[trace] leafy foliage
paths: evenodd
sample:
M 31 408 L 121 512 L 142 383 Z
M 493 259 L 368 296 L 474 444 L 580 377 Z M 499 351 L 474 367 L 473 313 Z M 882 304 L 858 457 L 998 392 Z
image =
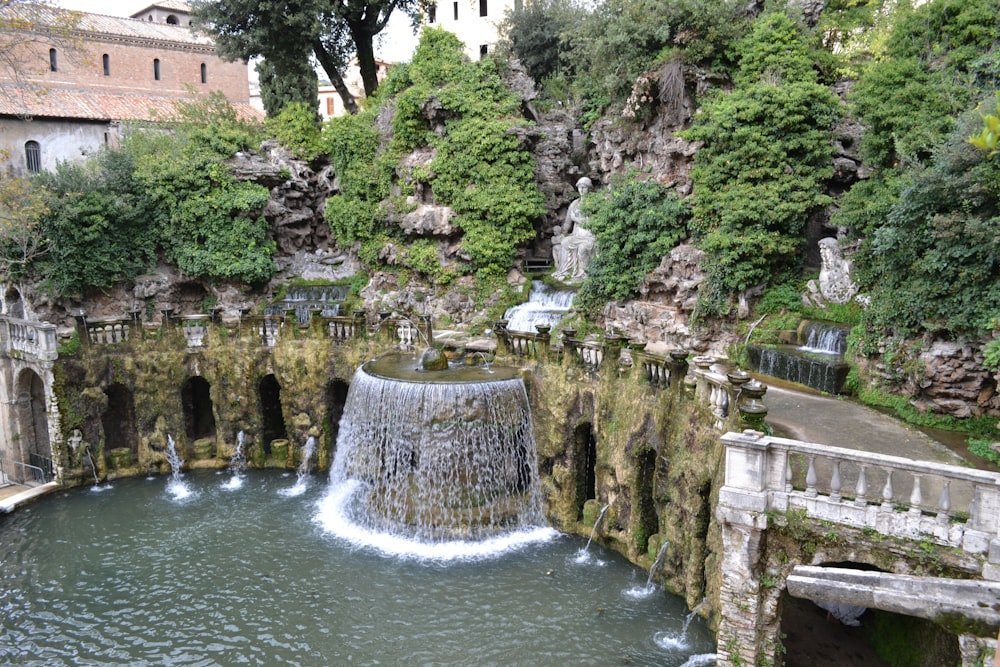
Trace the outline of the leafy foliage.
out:
M 706 255 L 708 283 L 702 295 L 703 312 L 726 313 L 731 294 L 774 281 L 797 267 L 804 226 L 810 215 L 832 201 L 825 193 L 825 181 L 832 176 L 830 130 L 839 117 L 839 102 L 817 79 L 800 27 L 784 14 L 763 15 L 754 25 L 753 32 L 744 40 L 736 89 L 707 100 L 693 127 L 683 135 L 687 138 L 704 142 L 692 173 L 695 189 L 692 226 Z
M 159 241 L 168 259 L 189 276 L 211 280 L 232 279 L 254 284 L 268 280 L 275 271 L 271 259 L 275 245 L 267 237 L 268 225 L 258 212 L 266 203 L 270 193 L 263 186 L 235 180 L 225 163 L 235 152 L 259 145 L 260 131 L 257 126 L 241 121 L 234 110 L 218 95 L 180 106 L 181 119 L 170 136 L 155 132 L 135 132 L 127 138 L 125 149 L 134 153 L 136 166 L 135 177 L 149 197 L 153 221 L 160 233 Z
M 267 118 L 265 122 L 265 128 L 272 135 L 284 146 L 294 151 L 298 156 L 310 161 L 316 158 L 323 150 L 319 120 L 314 107 L 300 102 L 292 102 L 283 107 L 280 112 Z
M 11 174 L 0 174 L 0 279 L 6 280 L 17 279 L 22 275 L 26 265 L 46 252 L 43 233 L 40 227 L 40 220 L 48 211 L 46 192 L 40 185 L 38 179 L 29 179 L 17 177 Z
M 130 280 L 149 268 L 156 259 L 157 232 L 150 222 L 152 217 L 151 205 L 134 176 L 134 157 L 130 152 L 105 150 L 89 163 L 61 163 L 54 173 L 40 175 L 40 181 L 49 191 L 48 213 L 42 218 L 42 230 L 47 241 L 48 252 L 35 266 L 45 278 L 47 287 L 58 294 L 78 296 L 95 289 L 106 289 L 123 280 Z
M 586 195 L 582 209 L 589 217 L 587 226 L 596 236 L 596 253 L 587 270 L 587 278 L 582 287 L 577 301 L 581 307 L 592 310 L 609 300 L 630 298 L 636 296 L 642 278 L 657 266 L 666 254 L 687 236 L 688 208 L 673 192 L 657 182 L 638 180 L 633 177 L 625 177 L 614 182 L 606 196 L 599 194 Z
M 855 261 L 857 278 L 862 289 L 879 295 L 864 314 L 864 322 L 869 336 L 908 336 L 925 330 L 945 331 L 961 335 L 979 335 L 991 327 L 994 315 L 1000 311 L 1000 236 L 997 232 L 1000 209 L 1000 166 L 966 141 L 979 116 L 971 112 L 935 154 L 932 166 L 913 175 L 912 184 L 904 189 L 884 220 L 862 244 Z

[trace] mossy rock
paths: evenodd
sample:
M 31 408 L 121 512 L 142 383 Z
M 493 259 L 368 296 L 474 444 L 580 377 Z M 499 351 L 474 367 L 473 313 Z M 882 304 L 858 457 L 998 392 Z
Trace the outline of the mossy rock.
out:
M 271 459 L 279 463 L 287 464 L 289 456 L 289 448 L 290 444 L 287 439 L 273 439 L 270 444 L 270 455 Z
M 210 438 L 202 438 L 194 441 L 192 448 L 192 457 L 196 460 L 202 460 L 214 457 L 216 448 L 214 439 Z
M 123 447 L 121 448 L 115 448 L 110 450 L 109 453 L 110 464 L 113 469 L 120 470 L 131 467 L 133 462 L 131 450 L 127 447 Z
M 593 527 L 600 513 L 602 506 L 599 501 L 595 499 L 591 499 L 586 501 L 583 508 L 583 522 L 585 525 Z
M 647 554 L 651 560 L 655 562 L 656 559 L 662 546 L 667 540 L 659 533 L 654 533 L 649 537 L 647 545 Z

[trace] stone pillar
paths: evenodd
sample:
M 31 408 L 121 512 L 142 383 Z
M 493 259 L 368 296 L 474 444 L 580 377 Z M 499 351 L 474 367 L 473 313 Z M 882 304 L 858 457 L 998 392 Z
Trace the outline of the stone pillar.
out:
M 494 323 L 493 330 L 497 343 L 497 354 L 502 355 L 510 354 L 509 332 L 507 328 L 508 320 L 498 320 Z
M 720 619 L 717 650 L 719 667 L 749 666 L 763 663 L 780 664 L 776 652 L 778 628 L 775 605 L 775 591 L 763 588 L 759 580 L 759 561 L 762 549 L 762 542 L 767 526 L 768 493 L 767 480 L 767 443 L 760 433 L 749 431 L 740 434 L 728 433 L 724 435 L 726 470 L 725 484 L 720 492 L 716 515 L 719 520 L 723 547 L 720 562 Z
M 551 327 L 547 325 L 536 325 L 536 332 L 535 338 L 537 349 L 536 348 L 537 361 L 548 361 L 550 343 L 551 337 L 549 333 Z

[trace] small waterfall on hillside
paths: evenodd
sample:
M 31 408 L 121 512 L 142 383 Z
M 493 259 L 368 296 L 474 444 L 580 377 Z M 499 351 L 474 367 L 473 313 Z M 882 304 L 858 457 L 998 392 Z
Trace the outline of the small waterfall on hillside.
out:
M 330 477 L 332 490 L 321 506 L 320 523 L 337 535 L 388 551 L 448 559 L 464 549 L 458 543 L 481 543 L 502 538 L 507 544 L 551 538 L 552 530 L 544 527 L 533 427 L 525 387 L 516 369 L 467 367 L 436 371 L 421 370 L 417 355 L 392 354 L 364 364 L 355 374 L 347 396 Z M 450 550 L 425 548 L 444 544 L 454 547 Z
M 774 345 L 748 345 L 748 353 L 751 369 L 759 373 L 810 387 L 831 394 L 844 394 L 844 386 L 849 368 L 843 357 L 847 347 L 848 328 L 834 323 L 811 321 L 803 321 L 795 332 L 790 343 Z
M 289 287 L 282 299 L 265 306 L 265 315 L 284 315 L 289 311 L 294 311 L 298 322 L 304 324 L 309 322 L 313 312 L 319 312 L 322 316 L 329 317 L 340 315 L 343 304 L 346 299 L 349 289 L 346 285 L 302 285 Z
M 311 462 L 316 449 L 316 440 L 314 436 L 309 436 L 305 442 L 302 451 L 302 459 L 297 469 L 296 478 L 296 482 L 292 487 L 278 491 L 282 495 L 293 497 L 298 496 L 305 492 L 308 486 L 308 480 Z
M 503 318 L 508 321 L 507 329 L 511 331 L 534 333 L 536 325 L 540 325 L 552 327 L 558 324 L 562 318 L 572 306 L 576 292 L 569 290 L 560 290 L 549 288 L 542 281 L 533 281 L 528 301 L 508 309 Z
M 233 455 L 230 459 L 228 467 L 231 473 L 231 477 L 227 482 L 223 484 L 223 488 L 229 490 L 235 490 L 243 487 L 244 476 L 247 465 L 246 457 L 244 453 L 245 437 L 245 432 L 241 429 L 237 435 L 237 442 L 235 451 Z

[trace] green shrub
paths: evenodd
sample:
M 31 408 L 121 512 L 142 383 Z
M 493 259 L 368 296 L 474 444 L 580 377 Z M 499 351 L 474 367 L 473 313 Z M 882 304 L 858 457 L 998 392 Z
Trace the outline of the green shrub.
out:
M 587 269 L 587 279 L 582 286 L 577 302 L 583 309 L 594 310 L 608 300 L 632 298 L 636 296 L 643 277 L 658 266 L 664 256 L 687 236 L 687 222 L 690 215 L 686 205 L 669 189 L 654 181 L 637 180 L 634 175 L 614 180 L 606 195 L 598 193 L 586 195 L 583 204 L 583 212 L 589 216 L 587 226 L 596 236 L 595 256 Z

